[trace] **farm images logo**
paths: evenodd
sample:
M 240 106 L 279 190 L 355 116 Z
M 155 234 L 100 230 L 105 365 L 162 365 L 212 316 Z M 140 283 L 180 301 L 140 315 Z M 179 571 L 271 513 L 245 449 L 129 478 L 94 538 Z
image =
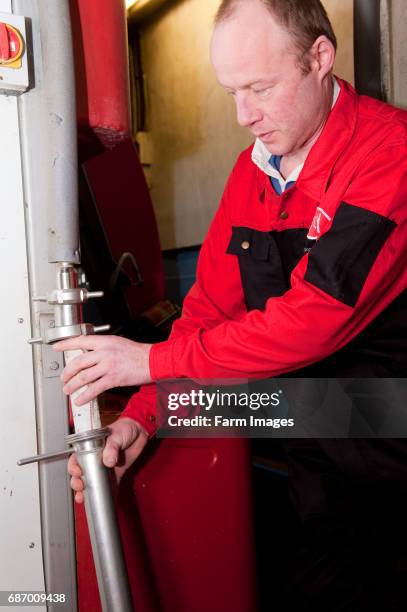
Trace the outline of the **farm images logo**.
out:
M 159 384 L 158 403 L 158 436 L 163 437 L 183 437 L 194 434 L 200 437 L 262 437 L 267 434 L 254 436 L 260 429 L 273 430 L 294 426 L 294 419 L 288 417 L 282 389 L 274 388 L 257 390 L 250 384 L 231 385 L 221 388 L 196 388 L 196 383 L 191 382 L 192 389 L 184 382 L 174 381 L 172 389 L 167 380 L 164 390 Z

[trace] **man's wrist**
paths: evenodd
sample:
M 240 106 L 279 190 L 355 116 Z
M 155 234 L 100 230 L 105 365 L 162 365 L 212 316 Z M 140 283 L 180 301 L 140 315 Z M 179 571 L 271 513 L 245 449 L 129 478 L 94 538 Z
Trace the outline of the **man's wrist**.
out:
M 153 345 L 151 344 L 145 344 L 145 365 L 146 379 L 144 384 L 148 384 L 152 382 L 153 380 L 151 375 L 150 362 L 150 356 Z

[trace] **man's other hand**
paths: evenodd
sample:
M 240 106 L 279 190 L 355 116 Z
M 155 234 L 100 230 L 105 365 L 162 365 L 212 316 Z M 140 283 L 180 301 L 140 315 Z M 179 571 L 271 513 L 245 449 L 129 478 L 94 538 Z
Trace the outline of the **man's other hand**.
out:
M 117 420 L 110 425 L 111 433 L 107 438 L 102 457 L 104 465 L 115 468 L 115 474 L 118 484 L 126 470 L 131 466 L 143 450 L 148 440 L 148 436 L 139 423 L 129 418 L 123 418 Z M 82 471 L 77 461 L 76 455 L 74 454 L 69 458 L 68 465 L 68 471 L 71 476 L 71 487 L 75 492 L 75 501 L 81 504 L 84 500 L 83 494 L 84 484 L 81 478 Z
M 69 362 L 62 373 L 61 379 L 64 384 L 63 391 L 69 395 L 85 386 L 88 386 L 75 400 L 76 405 L 80 406 L 94 399 L 105 390 L 122 386 L 130 386 L 146 384 L 151 382 L 149 363 L 150 344 L 141 344 L 122 337 L 89 335 L 71 338 L 54 344 L 53 348 L 57 351 L 67 351 L 82 350 L 86 352 Z

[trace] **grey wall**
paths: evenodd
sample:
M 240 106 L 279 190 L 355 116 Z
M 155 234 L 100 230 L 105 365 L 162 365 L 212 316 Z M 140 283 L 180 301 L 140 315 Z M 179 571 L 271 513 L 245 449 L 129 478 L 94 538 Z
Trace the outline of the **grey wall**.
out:
M 407 39 L 406 35 L 407 15 L 407 4 L 405 0 L 381 0 L 382 56 L 382 72 L 388 100 L 397 106 L 407 108 Z

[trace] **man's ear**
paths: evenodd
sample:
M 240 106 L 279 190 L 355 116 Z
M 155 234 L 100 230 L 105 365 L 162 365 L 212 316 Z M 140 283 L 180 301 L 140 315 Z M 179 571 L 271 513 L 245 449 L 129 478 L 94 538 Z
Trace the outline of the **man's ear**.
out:
M 310 50 L 310 60 L 311 68 L 317 70 L 321 80 L 332 70 L 336 55 L 335 47 L 331 41 L 324 35 L 320 35 L 315 41 Z

